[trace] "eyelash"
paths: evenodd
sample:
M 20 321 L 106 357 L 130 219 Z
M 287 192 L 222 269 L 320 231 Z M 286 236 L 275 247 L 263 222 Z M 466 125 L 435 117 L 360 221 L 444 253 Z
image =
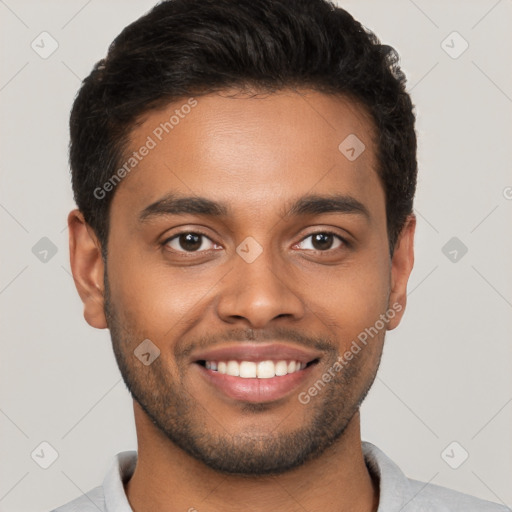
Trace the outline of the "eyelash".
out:
M 321 234 L 328 235 L 332 235 L 341 242 L 345 248 L 350 248 L 351 244 L 345 238 L 334 232 L 330 231 L 317 231 L 307 235 L 300 240 L 295 246 L 303 242 L 307 239 L 316 235 Z M 211 240 L 209 236 L 199 231 L 182 231 L 164 240 L 161 245 L 165 248 L 170 242 L 178 238 L 183 235 L 191 234 L 198 235 L 202 237 L 206 238 L 215 244 L 214 240 Z M 193 255 L 199 253 L 208 251 L 213 249 L 204 250 L 200 251 L 180 251 L 173 249 L 170 250 L 177 253 Z M 338 247 L 334 249 L 320 250 L 306 249 L 311 252 L 315 252 L 326 253 L 333 252 L 342 248 L 343 247 Z

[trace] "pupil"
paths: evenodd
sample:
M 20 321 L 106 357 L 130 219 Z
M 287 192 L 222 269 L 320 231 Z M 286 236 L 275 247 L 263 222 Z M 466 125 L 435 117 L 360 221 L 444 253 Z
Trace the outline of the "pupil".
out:
M 313 238 L 313 246 L 318 250 L 322 250 L 329 249 L 332 245 L 333 239 L 333 235 L 329 234 L 321 233 L 317 234 L 315 234 Z
M 179 237 L 181 247 L 186 250 L 191 251 L 197 250 L 201 245 L 201 235 L 196 234 L 192 233 L 188 233 Z

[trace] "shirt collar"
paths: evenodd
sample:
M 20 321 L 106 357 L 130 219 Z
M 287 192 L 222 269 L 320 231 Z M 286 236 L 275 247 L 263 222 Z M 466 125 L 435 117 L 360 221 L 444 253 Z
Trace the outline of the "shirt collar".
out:
M 103 482 L 103 486 L 105 499 L 105 507 L 107 512 L 133 512 L 129 504 L 124 488 L 124 483 L 130 479 L 134 472 L 137 460 L 137 451 L 126 451 L 117 454 Z
M 379 484 L 379 504 L 377 512 L 387 512 L 401 510 L 413 498 L 408 480 L 399 467 L 376 446 L 368 442 L 362 441 L 363 454 L 368 468 Z M 137 461 L 137 451 L 126 451 L 117 454 L 103 482 L 106 508 L 107 512 L 133 512 L 130 506 L 123 485 L 132 477 Z
M 368 442 L 362 441 L 362 447 L 363 453 L 368 470 L 374 475 L 379 483 L 379 504 L 377 512 L 392 512 L 401 510 L 415 497 L 412 493 L 408 479 L 402 471 L 387 455 L 374 445 Z

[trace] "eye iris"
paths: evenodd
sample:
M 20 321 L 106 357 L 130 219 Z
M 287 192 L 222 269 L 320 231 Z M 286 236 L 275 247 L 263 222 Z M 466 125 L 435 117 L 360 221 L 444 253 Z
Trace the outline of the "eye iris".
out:
M 333 241 L 333 235 L 324 233 L 318 233 L 312 236 L 312 243 L 316 250 L 323 250 L 331 248 Z
M 188 234 L 183 234 L 179 236 L 179 241 L 180 247 L 188 251 L 194 251 L 200 248 L 201 244 L 201 235 L 193 233 L 186 233 Z

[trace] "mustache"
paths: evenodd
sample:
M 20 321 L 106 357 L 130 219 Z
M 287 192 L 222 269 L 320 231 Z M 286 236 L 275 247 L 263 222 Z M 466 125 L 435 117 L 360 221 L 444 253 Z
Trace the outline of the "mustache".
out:
M 282 327 L 275 327 L 270 329 L 256 330 L 250 328 L 229 330 L 221 334 L 207 334 L 196 338 L 190 341 L 184 341 L 175 345 L 175 357 L 187 357 L 194 351 L 208 349 L 224 343 L 228 341 L 247 342 L 262 342 L 266 341 L 283 342 L 290 342 L 308 348 L 329 353 L 335 352 L 335 344 L 331 337 L 319 335 L 311 335 L 300 331 Z

